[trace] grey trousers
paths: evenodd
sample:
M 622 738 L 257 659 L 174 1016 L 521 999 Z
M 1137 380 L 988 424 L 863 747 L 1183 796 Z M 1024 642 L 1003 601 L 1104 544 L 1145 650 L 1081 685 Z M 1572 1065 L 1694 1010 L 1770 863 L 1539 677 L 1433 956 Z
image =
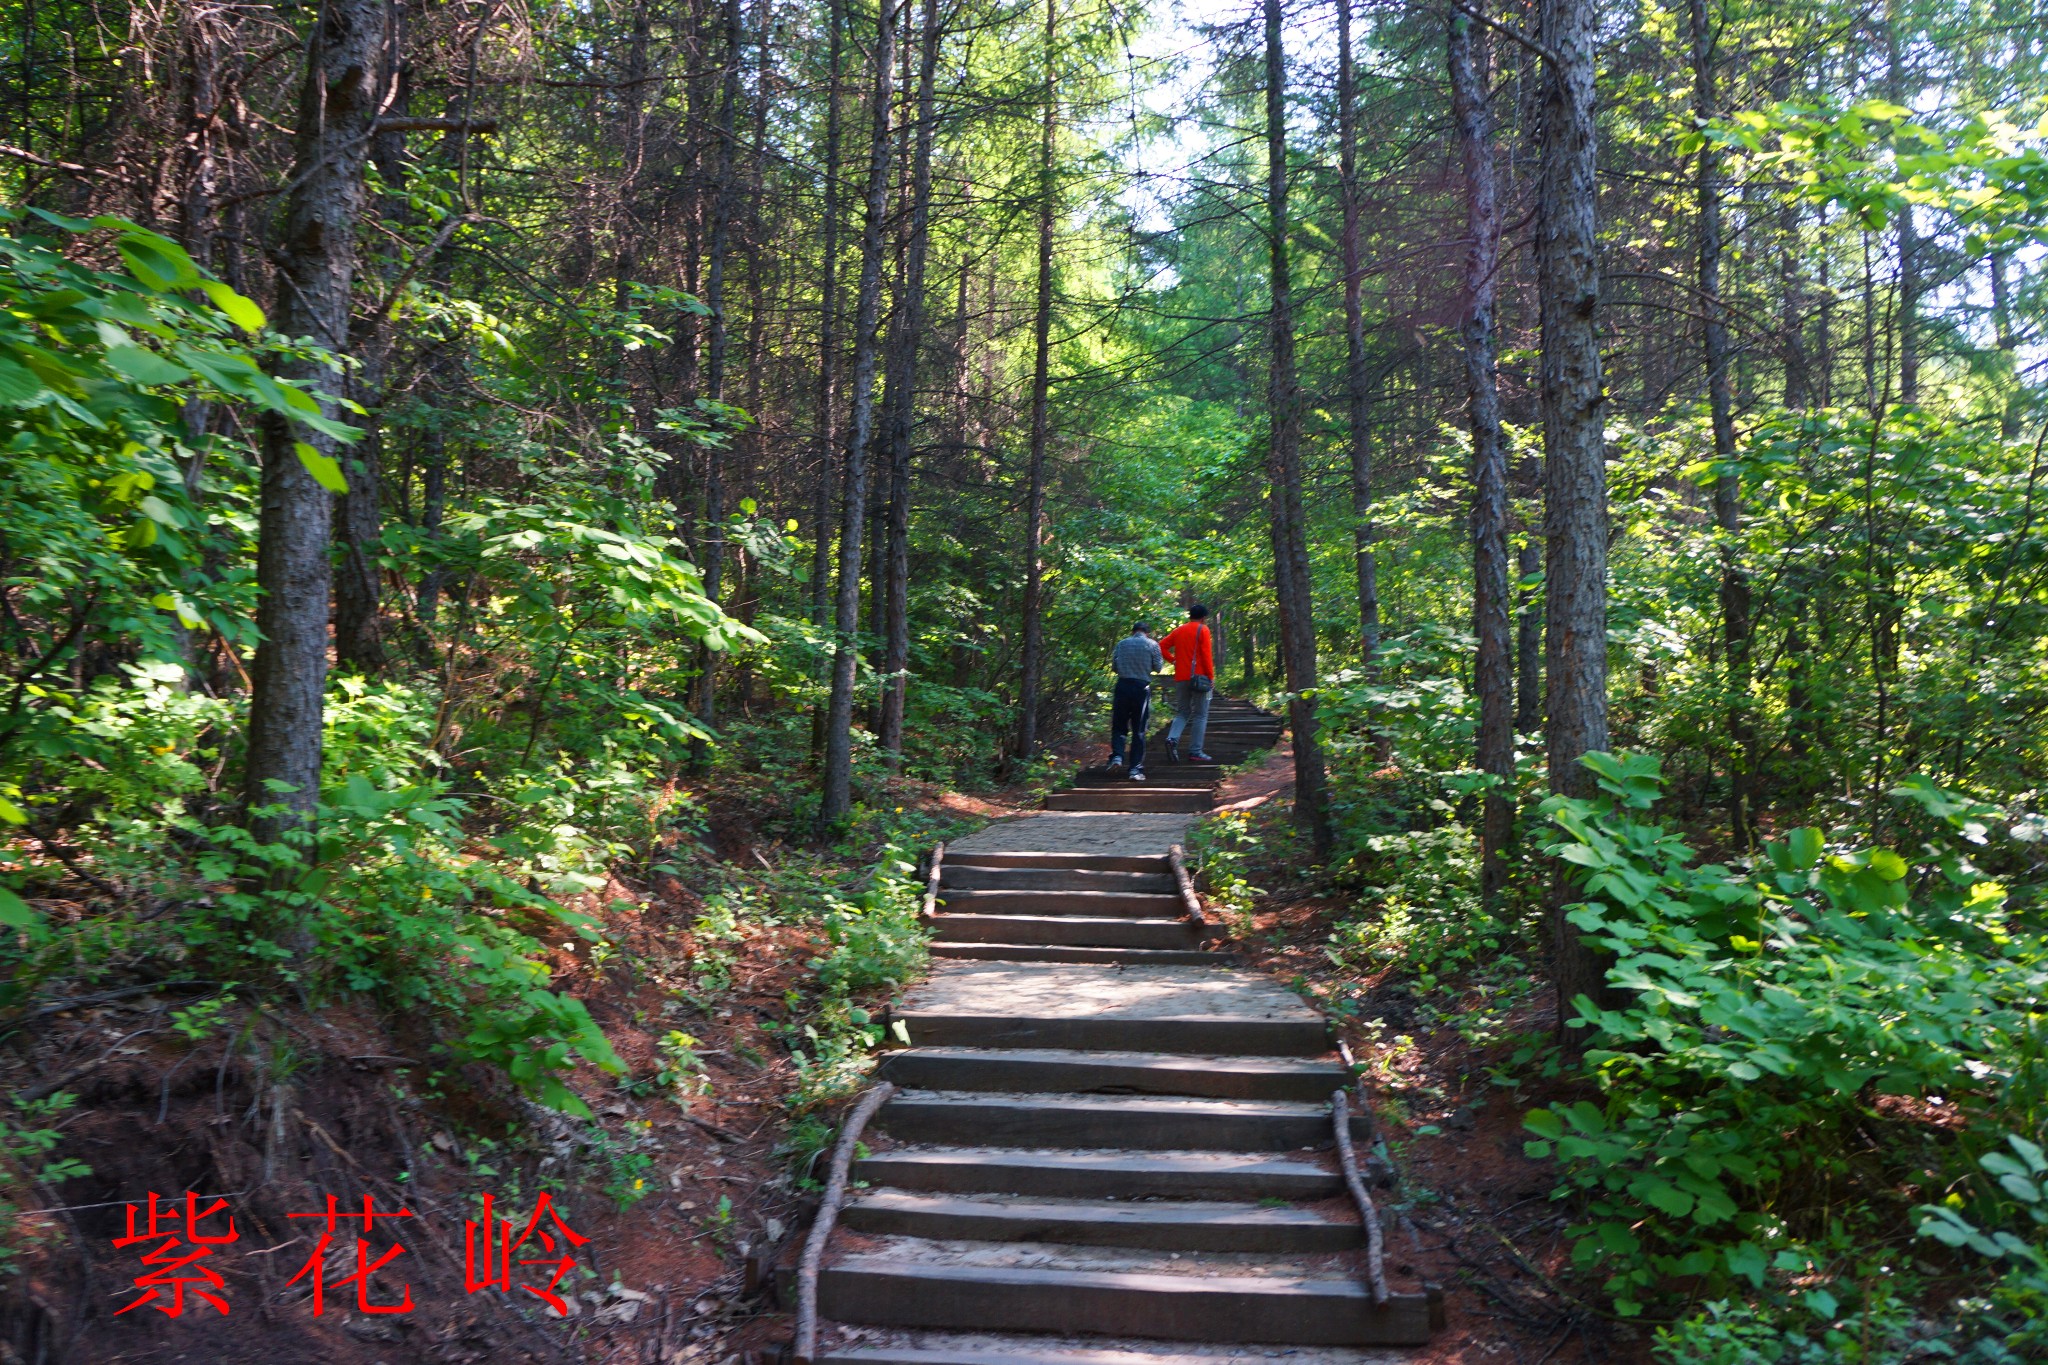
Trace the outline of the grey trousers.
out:
M 1185 733 L 1187 740 L 1187 751 L 1192 754 L 1203 752 L 1210 704 L 1214 689 L 1196 691 L 1191 678 L 1177 683 L 1175 713 L 1166 738 L 1171 742 L 1179 742 Z

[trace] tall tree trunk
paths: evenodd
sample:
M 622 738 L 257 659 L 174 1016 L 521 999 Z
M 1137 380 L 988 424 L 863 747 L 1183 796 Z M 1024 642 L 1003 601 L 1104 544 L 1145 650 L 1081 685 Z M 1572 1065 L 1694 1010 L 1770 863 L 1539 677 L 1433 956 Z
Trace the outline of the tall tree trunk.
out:
M 1539 212 L 1539 269 L 1542 323 L 1541 371 L 1546 465 L 1545 568 L 1548 769 L 1552 790 L 1580 796 L 1592 788 L 1580 756 L 1608 747 L 1606 580 L 1609 530 L 1604 460 L 1603 383 L 1597 324 L 1599 293 L 1594 106 L 1594 50 L 1598 20 L 1592 0 L 1540 0 L 1542 37 L 1553 55 L 1545 89 Z M 1600 997 L 1605 973 L 1600 958 L 1562 914 L 1568 893 L 1561 873 L 1551 908 L 1560 1023 L 1574 1016 L 1578 996 Z M 1585 1030 L 1563 1030 L 1568 1046 L 1584 1046 Z
M 882 706 L 879 744 L 892 768 L 900 764 L 909 662 L 908 586 L 912 448 L 917 357 L 925 320 L 924 297 L 932 190 L 931 163 L 936 127 L 935 91 L 940 35 L 937 0 L 924 0 L 921 19 L 921 39 L 914 147 L 910 178 L 910 208 L 901 298 L 891 339 L 891 356 L 886 390 L 890 468 Z
M 1735 844 L 1747 848 L 1751 842 L 1753 741 L 1750 712 L 1750 587 L 1737 539 L 1740 528 L 1740 490 L 1730 377 L 1730 346 L 1721 291 L 1723 245 L 1719 154 L 1711 139 L 1702 145 L 1696 170 L 1696 209 L 1698 225 L 1698 288 L 1703 314 L 1703 346 L 1713 444 L 1719 470 L 1713 485 L 1714 516 L 1719 535 L 1720 583 L 1727 705 L 1730 830 Z M 1716 41 L 1704 0 L 1689 0 L 1696 116 L 1703 122 L 1719 115 L 1716 87 Z
M 840 181 L 843 135 L 842 82 L 845 30 L 844 0 L 827 0 L 829 11 L 828 68 L 825 159 L 821 232 L 821 290 L 814 485 L 811 603 L 813 622 L 822 630 L 832 618 L 833 597 L 831 572 L 833 491 L 838 471 L 837 443 L 838 379 L 840 354 L 838 261 L 840 228 Z M 813 762 L 819 761 L 825 748 L 829 703 L 814 707 L 811 745 Z
M 244 789 L 254 835 L 267 842 L 311 819 L 319 798 L 331 570 L 328 552 L 334 497 L 318 483 L 294 447 L 301 440 L 328 461 L 342 453 L 342 443 L 315 431 L 299 432 L 279 417 L 264 423 L 257 581 L 260 591 L 256 619 L 261 641 L 255 653 Z M 326 0 L 311 36 L 297 122 L 295 165 L 277 257 L 280 276 L 274 324 L 283 335 L 307 337 L 337 352 L 347 346 L 357 227 L 365 199 L 364 167 L 377 108 L 376 77 L 389 14 L 382 0 Z M 280 367 L 282 376 L 334 392 L 342 381 L 338 371 L 316 361 L 292 360 Z M 322 402 L 327 416 L 339 416 L 336 404 Z
M 1330 843 L 1327 793 L 1315 701 L 1307 694 L 1317 683 L 1316 641 L 1307 550 L 1300 453 L 1300 401 L 1295 359 L 1284 79 L 1280 0 L 1264 0 L 1268 224 L 1270 293 L 1270 346 L 1268 379 L 1270 515 L 1282 649 L 1289 692 L 1289 718 L 1293 739 L 1297 817 L 1307 824 L 1317 857 L 1326 856 Z
M 891 174 L 892 98 L 896 13 L 901 0 L 880 0 L 874 53 L 870 152 L 866 187 L 851 380 L 853 407 L 846 448 L 835 620 L 836 637 L 819 816 L 820 833 L 835 828 L 851 809 L 851 730 L 857 675 L 862 537 L 867 516 L 868 452 L 874 433 L 874 391 L 884 251 L 884 231 Z
M 349 489 L 336 501 L 333 530 L 337 551 L 333 592 L 334 653 L 339 667 L 363 674 L 379 673 L 387 663 L 382 612 L 381 503 L 383 448 L 382 402 L 392 338 L 385 315 L 355 318 L 348 348 L 357 362 L 347 381 L 350 398 L 366 411 L 363 438 L 340 460 Z M 379 219 L 399 223 L 411 216 L 403 192 L 409 174 L 404 133 L 386 130 L 373 136 L 369 154 L 388 192 L 375 203 Z M 378 88 L 391 91 L 389 113 L 401 118 L 410 111 L 411 71 L 402 64 L 393 72 L 388 63 L 379 71 Z M 394 280 L 402 265 L 388 246 L 371 252 L 376 271 Z M 387 45 L 387 57 L 403 48 L 403 9 L 393 8 L 391 22 L 399 30 Z
M 723 0 L 723 65 L 716 134 L 716 180 L 712 190 L 705 301 L 709 333 L 707 342 L 704 397 L 713 404 L 724 403 L 730 332 L 724 285 L 729 261 L 736 167 L 734 150 L 741 83 L 742 14 L 741 0 Z M 725 530 L 725 454 L 716 443 L 703 446 L 705 464 L 702 567 L 704 593 L 717 602 L 722 592 L 726 553 Z M 700 645 L 697 717 L 706 729 L 715 729 L 717 722 L 718 653 L 707 645 Z M 693 755 L 701 761 L 702 745 L 693 747 Z M 717 424 L 728 431 L 732 425 L 720 417 Z
M 1462 333 L 1472 441 L 1473 505 L 1471 515 L 1474 573 L 1473 617 L 1476 640 L 1475 683 L 1480 712 L 1475 759 L 1477 768 L 1500 779 L 1501 786 L 1485 793 L 1481 835 L 1483 899 L 1496 903 L 1507 881 L 1505 852 L 1514 835 L 1514 707 L 1509 608 L 1508 531 L 1508 472 L 1497 379 L 1498 359 L 1495 313 L 1500 231 L 1489 95 L 1474 48 L 1471 20 L 1461 15 L 1450 20 L 1448 59 L 1454 115 L 1459 129 L 1466 183 L 1468 244 Z
M 1899 401 L 1907 405 L 1918 404 L 1920 396 L 1920 350 L 1919 303 L 1922 290 L 1919 259 L 1920 242 L 1914 208 L 1910 201 L 1899 206 L 1895 228 L 1895 248 L 1897 259 L 1897 330 Z M 1895 104 L 1910 105 L 1916 92 L 1907 87 L 1912 74 L 1904 56 L 1898 0 L 1887 0 L 1885 22 L 1887 53 L 1887 96 Z
M 1371 441 L 1371 398 L 1366 355 L 1360 235 L 1361 207 L 1356 165 L 1355 73 L 1351 32 L 1351 0 L 1336 0 L 1339 55 L 1337 92 L 1342 212 L 1341 246 L 1347 350 L 1346 382 L 1350 430 L 1350 478 L 1360 634 L 1361 661 L 1369 672 L 1373 668 L 1381 629 L 1373 530 L 1373 457 Z
M 2010 389 L 2001 414 L 2001 436 L 2010 441 L 2020 432 L 2024 392 L 2014 368 L 2018 342 L 2013 326 L 2010 290 L 2008 275 L 2009 252 L 2000 251 L 1989 254 L 1988 261 L 1996 345 L 2004 358 L 2006 367 L 2001 373 Z
M 1055 73 L 1056 0 L 1045 0 L 1042 103 L 1037 214 L 1037 261 L 1031 420 L 1026 477 L 1024 560 L 1025 579 L 1022 593 L 1021 670 L 1015 757 L 1031 759 L 1038 750 L 1037 726 L 1043 665 L 1043 556 L 1045 509 L 1045 469 L 1049 431 L 1049 396 L 1054 233 L 1057 202 L 1054 159 L 1057 121 Z

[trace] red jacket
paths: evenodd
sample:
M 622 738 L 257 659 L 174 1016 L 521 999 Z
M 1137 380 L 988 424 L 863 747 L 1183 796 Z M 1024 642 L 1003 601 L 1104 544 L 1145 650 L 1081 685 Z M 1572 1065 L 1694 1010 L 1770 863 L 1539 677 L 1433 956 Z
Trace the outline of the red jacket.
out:
M 1161 653 L 1174 664 L 1176 680 L 1187 680 L 1193 673 L 1214 679 L 1211 634 L 1208 628 L 1199 621 L 1190 620 L 1183 623 L 1160 640 Z

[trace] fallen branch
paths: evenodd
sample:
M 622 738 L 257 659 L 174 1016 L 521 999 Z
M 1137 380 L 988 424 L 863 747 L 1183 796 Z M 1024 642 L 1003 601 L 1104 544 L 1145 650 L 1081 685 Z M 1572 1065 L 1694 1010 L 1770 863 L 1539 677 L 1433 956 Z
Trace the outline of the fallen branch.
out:
M 928 871 L 926 888 L 921 915 L 921 919 L 928 922 L 935 916 L 941 876 L 945 844 L 941 842 L 934 847 Z
M 811 1365 L 816 1356 L 818 1279 L 822 1257 L 846 1193 L 851 1161 L 860 1135 L 871 1118 L 896 1092 L 896 1085 L 884 1081 L 866 1093 L 846 1120 L 833 1155 L 827 1185 L 802 1255 L 797 1274 L 798 1304 L 794 1348 L 794 1365 Z
M 495 119 L 470 119 L 439 117 L 394 116 L 380 118 L 375 121 L 374 132 L 380 134 L 439 131 L 448 132 L 489 134 L 497 132 L 499 122 Z
M 1376 1305 L 1385 1305 L 1389 1298 L 1384 1269 L 1384 1239 L 1376 1209 L 1359 1172 L 1349 1128 L 1350 1118 L 1346 1093 L 1342 1089 L 1332 1092 L 1331 1103 L 1335 1136 L 1344 1180 L 1360 1212 L 1367 1236 L 1366 1265 L 1367 1280 Z
M 1202 908 L 1200 900 L 1186 867 L 1183 846 L 1176 844 L 1169 849 L 1170 864 L 1187 919 L 1205 937 L 1210 926 Z

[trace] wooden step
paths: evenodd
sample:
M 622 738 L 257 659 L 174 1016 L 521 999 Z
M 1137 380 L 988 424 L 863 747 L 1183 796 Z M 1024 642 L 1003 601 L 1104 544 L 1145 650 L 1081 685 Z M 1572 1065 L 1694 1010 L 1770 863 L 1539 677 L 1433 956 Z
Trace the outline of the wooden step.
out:
M 1110 1150 L 1032 1151 L 979 1146 L 895 1147 L 875 1152 L 855 1164 L 856 1177 L 869 1185 L 926 1191 L 979 1192 L 1074 1198 L 1262 1200 L 1266 1199 L 1315 1200 L 1343 1194 L 1345 1188 L 1333 1165 L 1307 1157 L 1213 1151 L 1149 1152 Z
M 972 1333 L 866 1329 L 856 1343 L 822 1348 L 816 1365 L 1259 1365 L 1269 1354 L 1256 1348 L 1130 1339 L 1096 1339 L 1085 1342 L 1055 1335 Z M 1408 1354 L 1372 1348 L 1345 1347 L 1295 1348 L 1283 1352 L 1287 1365 L 1408 1365 Z
M 929 955 L 939 958 L 1018 962 L 1096 963 L 1121 966 L 1214 966 L 1219 960 L 1213 952 L 1204 950 L 1127 948 L 1075 945 L 957 942 L 934 940 L 928 946 Z
M 1004 852 L 958 851 L 948 848 L 942 863 L 942 877 L 946 869 L 957 867 L 988 868 L 1023 868 L 1120 871 L 1170 871 L 1169 861 L 1165 856 L 1115 855 L 1050 851 L 1014 851 Z
M 888 1134 L 905 1142 L 1040 1147 L 1118 1147 L 1140 1150 L 1207 1148 L 1235 1151 L 1287 1151 L 1317 1147 L 1334 1141 L 1328 1106 L 1302 1102 L 1165 1097 L 1132 1097 L 1068 1094 L 990 1094 L 921 1090 L 900 1092 L 885 1105 L 875 1121 Z M 1357 1129 L 1361 1142 L 1368 1134 L 1362 1122 Z
M 1021 889 L 984 889 L 940 890 L 939 904 L 944 913 L 1058 915 L 1137 918 L 1185 916 L 1187 908 L 1176 891 L 1170 887 L 1162 891 Z
M 1044 808 L 1048 810 L 1123 812 L 1197 813 L 1209 810 L 1213 803 L 1213 795 L 1207 787 L 1178 789 L 1153 786 L 1143 783 L 1127 782 L 1124 787 L 1080 788 L 1050 793 L 1045 800 Z
M 1173 787 L 1212 786 L 1223 779 L 1225 769 L 1219 764 L 1174 763 L 1169 760 L 1160 762 L 1155 768 L 1148 758 L 1148 774 L 1156 773 L 1159 780 Z M 1091 770 L 1086 770 L 1076 775 L 1074 786 L 1079 787 L 1093 787 L 1110 786 L 1129 782 L 1128 776 L 1120 772 L 1108 773 Z
M 999 1047 L 1161 1052 L 1178 1050 L 1212 1055 L 1318 1057 L 1330 1049 L 1327 1025 L 1321 1018 L 1250 1018 L 1228 1015 L 1087 1015 L 1036 1017 L 907 1010 L 897 1016 L 905 1023 L 913 1046 Z
M 1329 1271 L 1287 1275 L 1195 1275 L 1176 1269 L 1161 1256 L 1156 1270 L 1043 1269 L 944 1263 L 873 1254 L 849 1256 L 826 1268 L 819 1277 L 819 1312 L 832 1320 L 902 1326 L 1008 1331 L 1053 1331 L 1210 1342 L 1421 1345 L 1429 1341 L 1430 1309 L 1423 1295 L 1397 1295 L 1378 1308 L 1358 1278 L 1327 1278 Z
M 880 1064 L 880 1075 L 904 1088 L 976 1091 L 1144 1094 L 1306 1102 L 1327 1105 L 1329 1094 L 1350 1084 L 1343 1066 L 1334 1060 L 1284 1057 L 1208 1056 L 1180 1053 L 1013 1048 L 918 1047 L 886 1053 Z
M 1184 919 L 1050 915 L 1046 916 L 942 913 L 927 921 L 937 937 L 956 942 L 966 942 L 1123 948 L 1190 949 L 1200 946 L 1200 935 L 1191 923 Z
M 941 891 L 1026 889 L 1036 891 L 1112 891 L 1174 894 L 1177 888 L 1170 869 L 1163 859 L 1157 869 L 1135 870 L 1079 869 L 1040 867 L 991 867 L 956 864 L 949 860 L 941 862 Z
M 1339 1252 L 1361 1245 L 1363 1231 L 1357 1222 L 1339 1222 L 1307 1208 L 1263 1206 L 1252 1202 L 1131 1202 L 1099 1200 L 1053 1200 L 1007 1196 L 968 1197 L 875 1188 L 846 1203 L 840 1221 L 856 1231 L 934 1239 L 1000 1242 L 1047 1242 L 1067 1245 L 1124 1247 L 1166 1251 L 1257 1252 L 1287 1254 Z

